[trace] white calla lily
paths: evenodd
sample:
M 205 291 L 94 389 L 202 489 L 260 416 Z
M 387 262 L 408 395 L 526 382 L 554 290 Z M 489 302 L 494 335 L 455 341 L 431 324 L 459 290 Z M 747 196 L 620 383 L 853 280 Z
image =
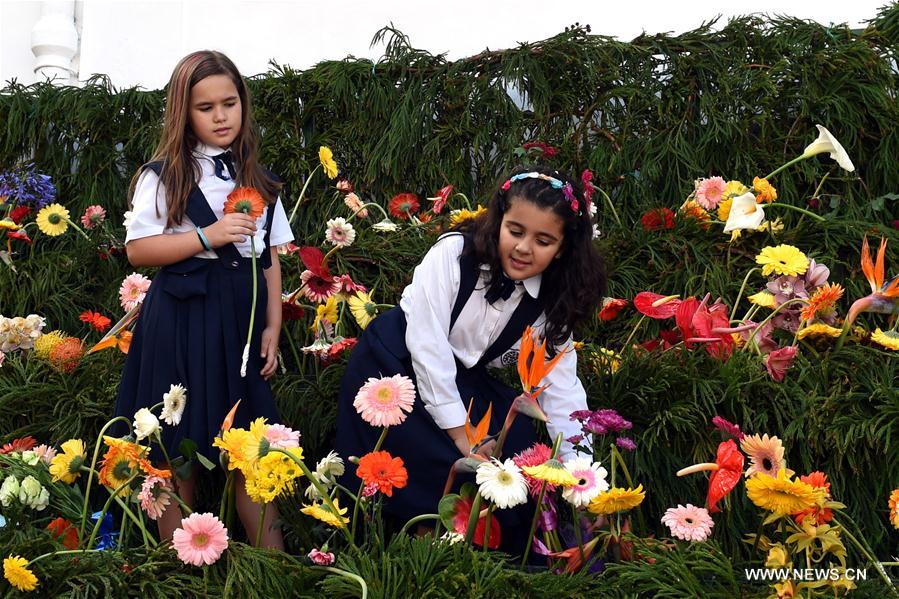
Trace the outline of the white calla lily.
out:
M 843 147 L 840 143 L 826 128 L 821 125 L 816 125 L 819 132 L 818 138 L 806 147 L 802 156 L 806 158 L 823 153 L 829 153 L 830 157 L 838 163 L 840 167 L 849 172 L 853 172 L 855 168 L 851 160 Z
M 724 234 L 737 230 L 754 230 L 759 228 L 765 219 L 764 209 L 761 204 L 757 204 L 755 196 L 752 192 L 748 192 L 740 196 L 734 198 L 731 207 L 729 215 L 724 228 Z

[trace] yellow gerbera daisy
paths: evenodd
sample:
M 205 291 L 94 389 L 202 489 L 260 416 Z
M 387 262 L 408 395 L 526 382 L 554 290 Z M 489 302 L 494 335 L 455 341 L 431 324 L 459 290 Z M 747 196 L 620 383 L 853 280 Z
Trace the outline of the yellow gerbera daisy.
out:
M 810 337 L 814 339 L 837 338 L 841 335 L 841 329 L 833 327 L 824 323 L 816 323 L 809 325 L 799 331 L 798 336 L 800 340 Z
M 776 308 L 776 303 L 774 295 L 767 291 L 761 291 L 753 295 L 747 297 L 747 299 L 750 303 L 771 309 Z
M 4 576 L 9 582 L 13 586 L 19 590 L 25 592 L 33 591 L 38 585 L 38 579 L 27 567 L 29 561 L 19 556 L 11 555 L 3 560 Z
M 330 295 L 324 304 L 321 304 L 316 307 L 316 315 L 311 330 L 314 332 L 318 330 L 322 320 L 326 320 L 333 325 L 337 323 L 338 317 L 337 304 L 338 306 L 338 299 L 336 295 Z
M 360 327 L 364 330 L 377 315 L 377 305 L 369 293 L 358 291 L 354 295 L 348 298 L 348 302 L 351 313 Z
M 725 186 L 722 196 L 725 200 L 732 199 L 737 196 L 743 195 L 749 191 L 747 187 L 738 180 L 730 180 Z
M 246 490 L 251 499 L 257 503 L 269 503 L 283 492 L 292 488 L 293 481 L 303 475 L 299 466 L 289 457 L 279 451 L 272 451 L 260 459 L 256 470 L 253 475 L 246 477 Z M 303 455 L 301 448 L 293 448 L 285 450 L 301 460 Z
M 526 474 L 535 479 L 547 482 L 549 484 L 558 485 L 568 487 L 578 484 L 579 481 L 566 469 L 562 463 L 555 459 L 550 459 L 542 464 L 534 466 L 524 466 L 522 469 Z
M 337 165 L 333 158 L 333 153 L 327 146 L 320 146 L 319 153 L 319 159 L 325 173 L 329 179 L 333 179 L 337 177 L 338 171 Z
M 733 197 L 722 200 L 719 204 L 717 210 L 717 216 L 720 221 L 725 222 L 729 219 L 730 212 L 733 201 Z
M 321 502 L 310 505 L 305 505 L 301 510 L 302 513 L 313 517 L 329 525 L 340 529 L 349 523 L 349 518 L 344 517 L 348 508 L 340 508 L 336 497 L 332 503 L 337 512 L 336 514 L 332 512 L 330 506 L 325 502 Z
M 874 332 L 871 337 L 872 340 L 887 349 L 894 350 L 899 350 L 899 333 L 891 330 L 884 332 L 878 327 Z
M 450 221 L 452 226 L 458 225 L 460 223 L 479 216 L 487 209 L 478 204 L 476 210 L 473 211 L 466 209 L 455 210 L 451 212 L 451 217 Z
M 809 263 L 808 257 L 797 248 L 787 244 L 783 244 L 776 246 L 768 246 L 762 249 L 761 253 L 756 258 L 756 263 L 762 266 L 762 274 L 766 276 L 776 273 L 778 275 L 791 275 L 796 276 L 806 273 Z
M 228 470 L 238 469 L 246 476 L 253 476 L 260 458 L 268 454 L 269 444 L 265 437 L 267 426 L 264 418 L 258 418 L 251 423 L 249 431 L 238 428 L 231 428 L 221 436 L 214 439 L 213 446 L 225 450 L 228 455 Z
M 890 511 L 889 512 L 890 521 L 894 528 L 899 529 L 899 487 L 892 492 L 888 503 Z
M 69 224 L 70 214 L 68 210 L 59 204 L 53 203 L 41 209 L 38 213 L 35 220 L 41 232 L 49 236 L 57 236 L 63 234 L 67 229 Z
M 635 488 L 626 488 L 615 487 L 605 492 L 601 493 L 591 501 L 588 507 L 588 511 L 595 514 L 604 514 L 606 515 L 622 511 L 627 511 L 641 504 L 645 497 L 645 493 L 642 484 Z
M 0 230 L 12 230 L 14 231 L 22 228 L 12 220 L 8 218 L 3 218 L 5 219 L 0 219 Z
M 76 480 L 80 473 L 80 469 L 86 458 L 84 443 L 79 439 L 70 439 L 61 445 L 62 452 L 53 457 L 49 467 L 49 471 L 53 477 L 54 482 L 62 481 L 66 484 L 71 484 Z
M 53 349 L 57 346 L 68 336 L 65 332 L 58 330 L 53 330 L 38 337 L 34 343 L 34 352 L 35 356 L 41 359 L 48 360 Z
M 756 506 L 781 516 L 793 514 L 814 506 L 824 489 L 818 489 L 804 482 L 788 478 L 786 469 L 782 468 L 778 473 L 776 478 L 765 474 L 757 474 L 746 481 L 747 496 Z

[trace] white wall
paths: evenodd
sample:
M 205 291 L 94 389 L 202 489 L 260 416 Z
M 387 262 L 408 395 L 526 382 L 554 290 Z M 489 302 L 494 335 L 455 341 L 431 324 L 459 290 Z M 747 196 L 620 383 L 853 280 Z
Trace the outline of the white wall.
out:
M 629 40 L 644 31 L 651 33 L 663 31 L 684 32 L 721 13 L 726 17 L 754 12 L 767 12 L 859 27 L 876 14 L 878 6 L 888 0 L 857 0 L 851 3 L 763 0 L 726 2 L 707 0 L 693 0 L 689 3 L 666 0 L 634 0 L 630 2 L 593 0 L 459 0 L 432 2 L 408 0 L 104 0 L 79 0 L 76 15 L 81 46 L 74 65 L 82 82 L 93 73 L 107 73 L 117 87 L 140 85 L 149 89 L 163 86 L 178 59 L 194 49 L 207 48 L 222 50 L 233 58 L 245 76 L 267 71 L 270 58 L 303 70 L 322 60 L 341 59 L 349 55 L 378 59 L 384 47 L 368 48 L 374 32 L 390 22 L 410 37 L 413 46 L 435 53 L 447 52 L 450 60 L 478 53 L 486 48 L 499 49 L 550 37 L 574 22 L 589 23 L 593 32 Z M 37 0 L 0 0 L 0 83 L 15 77 L 24 84 L 35 81 L 29 32 L 40 17 L 41 3 Z

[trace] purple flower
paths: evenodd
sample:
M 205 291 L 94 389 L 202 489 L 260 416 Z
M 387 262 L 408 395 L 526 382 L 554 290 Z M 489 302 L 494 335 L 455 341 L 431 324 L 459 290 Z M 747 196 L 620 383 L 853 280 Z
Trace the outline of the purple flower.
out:
M 777 305 L 781 304 L 796 297 L 807 298 L 808 294 L 806 290 L 806 282 L 804 278 L 790 275 L 783 275 L 768 282 L 766 286 L 767 290 L 774 294 Z
M 774 340 L 772 336 L 774 328 L 773 319 L 768 321 L 758 329 L 753 337 L 753 333 L 756 329 L 745 330 L 739 333 L 745 342 L 752 336 L 753 341 L 759 348 L 762 352 L 766 354 L 778 348 L 777 344 Z M 742 322 L 745 324 L 757 324 L 750 320 Z
M 818 264 L 814 259 L 810 259 L 808 268 L 804 276 L 805 288 L 809 290 L 813 290 L 818 287 L 827 283 L 830 272 L 828 267 L 822 264 Z
M 583 441 L 585 437 L 584 435 L 574 435 L 572 436 L 565 439 L 565 440 L 573 445 L 576 445 Z
M 571 421 L 575 421 L 584 422 L 588 420 L 593 414 L 593 412 L 589 410 L 578 410 L 571 413 L 569 417 Z
M 53 202 L 56 196 L 56 190 L 49 176 L 35 172 L 35 166 L 32 162 L 12 170 L 0 173 L 0 196 L 8 196 L 14 205 L 31 205 L 37 210 Z
M 781 310 L 778 314 L 774 316 L 770 322 L 773 323 L 774 327 L 794 334 L 797 330 L 801 319 L 801 309 L 797 308 L 798 309 L 787 309 Z
M 739 425 L 730 422 L 720 416 L 715 415 L 711 420 L 712 424 L 720 431 L 725 434 L 733 437 L 739 441 L 744 437 L 744 433 L 740 429 Z
M 618 437 L 615 442 L 618 448 L 628 451 L 633 451 L 637 448 L 636 444 L 632 439 L 625 437 Z
M 583 426 L 584 431 L 595 434 L 604 435 L 612 433 L 616 434 L 622 431 L 632 428 L 632 423 L 619 415 L 616 410 L 608 409 L 602 409 L 595 412 Z
M 538 525 L 541 530 L 546 531 L 552 531 L 558 529 L 558 514 L 556 502 L 553 495 L 546 494 L 543 499 L 542 506 L 538 520 Z

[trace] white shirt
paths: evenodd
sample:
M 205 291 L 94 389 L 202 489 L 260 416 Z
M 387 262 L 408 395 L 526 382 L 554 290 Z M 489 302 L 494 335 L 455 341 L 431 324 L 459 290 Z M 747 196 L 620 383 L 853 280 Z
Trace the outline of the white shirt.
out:
M 133 240 L 163 234 L 170 234 L 196 231 L 196 226 L 185 213 L 180 225 L 176 224 L 166 228 L 167 212 L 164 186 L 160 181 L 158 176 L 150 169 L 145 169 L 138 180 L 132 200 L 132 217 L 127 230 L 126 243 Z M 237 186 L 233 180 L 225 181 L 215 176 L 213 156 L 220 154 L 226 150 L 213 146 L 199 144 L 193 153 L 198 159 L 201 170 L 201 176 L 197 184 L 218 220 L 224 215 L 224 205 L 228 195 Z M 294 240 L 282 202 L 278 199 L 275 204 L 269 243 L 272 248 Z M 251 257 L 251 241 L 254 242 L 257 258 L 264 251 L 265 243 L 264 236 L 267 211 L 272 208 L 268 205 L 257 221 L 257 234 L 246 241 L 235 244 L 242 257 Z M 194 256 L 201 258 L 217 258 L 216 252 L 203 250 Z
M 522 285 L 517 285 L 508 300 L 498 299 L 492 306 L 485 298 L 489 267 L 482 265 L 479 281 L 450 331 L 451 312 L 460 286 L 460 256 L 465 242 L 461 235 L 448 235 L 437 241 L 414 271 L 412 282 L 403 291 L 400 306 L 407 319 L 406 343 L 417 380 L 417 390 L 425 408 L 440 428 L 445 429 L 465 425 L 468 398 L 461 398 L 455 382 L 456 368 L 454 356 L 468 368 L 473 367 L 502 332 L 526 292 L 536 299 L 540 290 L 541 274 L 524 280 Z M 552 439 L 561 431 L 563 438 L 560 455 L 572 457 L 572 445 L 564 439 L 581 433 L 580 424 L 569 419 L 572 411 L 587 409 L 585 389 L 576 374 L 576 354 L 570 337 L 563 347 L 569 348 L 551 373 L 543 380 L 551 385 L 540 394 L 539 403 L 549 418 L 547 426 Z M 493 367 L 501 367 L 517 363 L 520 338 L 510 350 L 487 365 Z M 541 314 L 534 325 L 535 330 L 542 333 L 545 327 L 545 314 Z

